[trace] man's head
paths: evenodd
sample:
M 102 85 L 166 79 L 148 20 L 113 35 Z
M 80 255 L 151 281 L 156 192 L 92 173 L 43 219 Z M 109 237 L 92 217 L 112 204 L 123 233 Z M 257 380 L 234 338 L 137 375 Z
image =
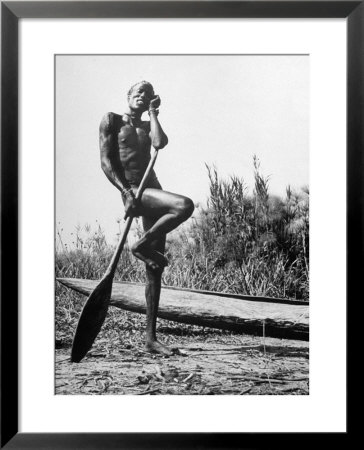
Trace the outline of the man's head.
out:
M 148 109 L 150 100 L 154 97 L 154 90 L 152 84 L 146 81 L 142 81 L 137 83 L 130 88 L 127 94 L 128 103 L 131 110 L 142 110 L 144 111 Z

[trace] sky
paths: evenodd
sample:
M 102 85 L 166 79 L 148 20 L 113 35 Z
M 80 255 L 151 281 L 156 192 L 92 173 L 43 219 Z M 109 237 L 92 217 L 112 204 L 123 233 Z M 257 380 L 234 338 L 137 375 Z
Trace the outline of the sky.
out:
M 56 102 L 56 221 L 64 242 L 71 243 L 76 226 L 90 224 L 93 229 L 100 224 L 109 242 L 114 244 L 119 227 L 117 221 L 124 213 L 119 192 L 107 179 L 101 169 L 98 136 L 100 120 L 106 112 L 123 113 L 127 107 L 126 94 L 130 86 L 142 80 L 150 81 L 161 100 L 159 120 L 169 139 L 168 145 L 159 152 L 155 170 L 164 189 L 188 196 L 198 205 L 205 205 L 208 194 L 208 179 L 205 164 L 215 165 L 221 177 L 236 175 L 244 179 L 252 193 L 253 187 L 253 154 L 259 158 L 263 175 L 268 176 L 271 194 L 284 196 L 287 184 L 296 189 L 309 185 L 309 57 L 303 55 L 56 55 Z

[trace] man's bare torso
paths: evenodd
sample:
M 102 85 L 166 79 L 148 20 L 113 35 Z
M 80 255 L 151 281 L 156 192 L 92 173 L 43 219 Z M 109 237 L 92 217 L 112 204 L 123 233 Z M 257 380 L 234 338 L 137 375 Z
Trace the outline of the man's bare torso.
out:
M 150 160 L 151 139 L 149 135 L 150 129 L 150 124 L 146 121 L 139 121 L 134 125 L 129 124 L 130 120 L 127 115 L 121 116 L 115 115 L 117 120 L 114 120 L 114 133 L 117 133 L 118 151 L 119 158 L 124 170 L 125 176 L 128 181 L 133 184 L 138 184 L 141 180 L 144 174 Z

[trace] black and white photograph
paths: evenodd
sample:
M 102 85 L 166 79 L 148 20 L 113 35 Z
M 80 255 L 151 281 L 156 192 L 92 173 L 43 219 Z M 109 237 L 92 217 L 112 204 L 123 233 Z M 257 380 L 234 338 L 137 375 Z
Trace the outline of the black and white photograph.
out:
M 309 367 L 310 227 L 309 217 L 310 57 L 306 54 L 198 54 L 154 55 L 58 54 L 54 57 L 55 85 L 55 395 L 309 395 Z

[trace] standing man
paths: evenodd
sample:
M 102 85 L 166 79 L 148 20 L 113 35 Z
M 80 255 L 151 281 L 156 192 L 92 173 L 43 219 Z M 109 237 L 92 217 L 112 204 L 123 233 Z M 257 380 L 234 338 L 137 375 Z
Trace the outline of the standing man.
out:
M 157 150 L 164 148 L 168 144 L 168 139 L 161 126 L 158 119 L 159 108 L 161 103 L 159 96 L 154 94 L 153 86 L 149 82 L 143 81 L 132 86 L 127 94 L 128 108 L 124 114 L 107 113 L 103 118 L 100 125 L 100 140 L 101 166 L 108 179 L 121 193 L 125 208 L 125 218 L 129 216 L 142 216 L 145 233 L 141 239 L 132 246 L 132 253 L 145 263 L 147 279 L 145 292 L 147 309 L 146 350 L 150 352 L 171 355 L 173 351 L 156 340 L 156 324 L 160 293 L 162 272 L 168 262 L 164 255 L 166 234 L 174 229 L 192 215 L 194 208 L 192 200 L 186 197 L 168 192 L 163 190 L 153 170 L 141 197 L 138 202 L 135 197 L 136 192 L 151 158 L 150 151 L 152 146 Z M 142 121 L 142 114 L 147 111 L 151 121 Z

